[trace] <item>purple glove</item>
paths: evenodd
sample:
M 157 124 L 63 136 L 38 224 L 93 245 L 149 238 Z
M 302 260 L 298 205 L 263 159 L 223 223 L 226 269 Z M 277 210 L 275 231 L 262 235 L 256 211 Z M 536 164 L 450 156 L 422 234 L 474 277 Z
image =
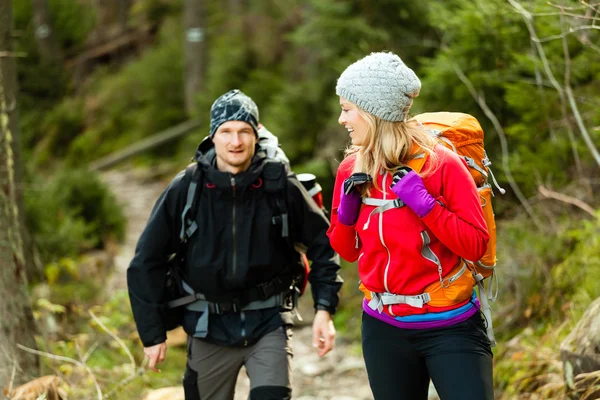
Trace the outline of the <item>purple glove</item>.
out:
M 343 188 L 340 197 L 340 203 L 338 209 L 338 221 L 345 225 L 351 226 L 356 224 L 362 201 L 360 192 L 357 189 L 357 187 L 372 180 L 371 176 L 365 173 L 355 173 L 345 180 L 344 179 Z
M 403 167 L 394 174 L 392 183 L 389 188 L 412 210 L 421 218 L 427 215 L 432 210 L 435 205 L 436 201 L 427 190 L 424 185 L 422 178 L 418 174 L 408 167 Z

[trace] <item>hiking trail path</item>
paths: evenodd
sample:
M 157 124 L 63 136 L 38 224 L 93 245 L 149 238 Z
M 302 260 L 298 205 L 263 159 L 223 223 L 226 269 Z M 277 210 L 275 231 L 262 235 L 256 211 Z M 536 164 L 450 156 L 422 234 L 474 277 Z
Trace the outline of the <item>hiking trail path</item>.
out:
M 362 356 L 357 351 L 357 344 L 350 343 L 338 334 L 334 350 L 322 358 L 318 357 L 311 344 L 312 338 L 311 326 L 308 320 L 312 317 L 309 312 L 303 312 L 304 323 L 294 329 L 293 344 L 293 398 L 297 400 L 367 400 L 373 398 L 370 390 Z M 123 208 L 127 221 L 126 237 L 115 258 L 115 270 L 106 288 L 109 292 L 126 289 L 126 270 L 135 250 L 135 246 L 150 213 L 155 201 L 170 181 L 170 177 L 158 180 L 149 173 L 133 169 L 108 170 L 102 174 L 103 179 L 108 185 Z M 244 369 L 241 370 L 236 388 L 235 400 L 247 400 L 249 391 L 249 381 Z M 171 388 L 171 393 L 163 397 L 147 395 L 144 400 L 164 398 L 174 400 L 183 400 L 183 390 L 179 388 Z M 356 310 L 356 318 L 360 318 L 360 311 Z M 142 349 L 131 349 L 138 352 Z

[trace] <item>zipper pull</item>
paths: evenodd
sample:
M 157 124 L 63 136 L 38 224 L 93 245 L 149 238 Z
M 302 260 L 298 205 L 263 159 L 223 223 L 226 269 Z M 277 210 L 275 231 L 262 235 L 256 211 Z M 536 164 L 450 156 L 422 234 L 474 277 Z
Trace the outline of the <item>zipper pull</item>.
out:
M 494 184 L 501 194 L 505 194 L 506 192 L 506 190 L 499 186 L 499 185 L 491 169 L 491 168 L 488 167 L 488 171 L 492 178 Z M 491 163 L 490 164 L 491 166 Z
M 232 175 L 230 178 L 230 182 L 232 189 L 233 196 L 235 197 L 236 190 L 236 184 L 235 177 Z
M 489 159 L 486 152 L 484 150 L 484 158 L 482 161 L 482 163 L 488 170 L 489 175 L 491 175 L 494 184 L 501 194 L 505 194 L 506 190 L 499 186 L 499 185 L 490 167 L 492 163 Z

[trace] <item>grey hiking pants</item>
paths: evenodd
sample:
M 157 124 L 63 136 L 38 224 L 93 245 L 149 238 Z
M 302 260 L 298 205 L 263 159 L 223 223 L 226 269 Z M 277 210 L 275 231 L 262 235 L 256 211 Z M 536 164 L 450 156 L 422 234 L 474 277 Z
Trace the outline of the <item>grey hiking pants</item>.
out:
M 291 345 L 292 333 L 291 328 L 280 327 L 266 335 L 253 345 L 246 347 L 231 347 L 215 345 L 194 337 L 189 341 L 188 360 L 188 366 L 197 373 L 197 384 L 201 400 L 233 400 L 236 382 L 241 367 L 245 366 L 250 382 L 250 400 L 282 400 L 291 399 L 291 360 L 293 355 Z

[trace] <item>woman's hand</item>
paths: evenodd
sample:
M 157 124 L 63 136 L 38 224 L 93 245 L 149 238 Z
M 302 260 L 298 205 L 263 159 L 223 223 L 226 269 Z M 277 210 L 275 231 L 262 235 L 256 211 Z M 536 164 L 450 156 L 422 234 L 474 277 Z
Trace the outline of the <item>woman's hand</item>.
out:
M 415 171 L 408 167 L 401 167 L 393 176 L 393 180 L 390 186 L 393 193 L 421 218 L 425 217 L 434 207 L 436 202 L 426 188 L 422 179 Z
M 356 224 L 362 201 L 360 192 L 359 191 L 359 187 L 364 184 L 372 181 L 371 176 L 365 173 L 354 173 L 343 182 L 343 186 L 340 197 L 340 202 L 337 213 L 338 213 L 338 221 L 345 225 L 351 226 Z

